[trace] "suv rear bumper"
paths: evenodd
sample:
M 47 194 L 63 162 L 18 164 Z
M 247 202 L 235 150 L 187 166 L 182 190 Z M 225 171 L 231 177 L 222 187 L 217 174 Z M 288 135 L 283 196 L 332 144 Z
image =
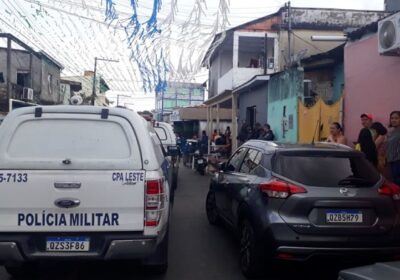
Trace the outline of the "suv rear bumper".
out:
M 327 247 L 299 247 L 285 246 L 281 246 L 277 248 L 277 257 L 279 260 L 281 254 L 283 254 L 284 258 L 288 260 L 301 261 L 305 261 L 309 259 L 322 257 L 343 256 L 343 257 L 350 256 L 359 256 L 360 258 L 365 257 L 372 259 L 377 258 L 377 259 L 386 257 L 388 258 L 392 258 L 395 256 L 400 254 L 400 247 L 386 247 L 368 248 L 370 247 L 362 248 L 355 248 L 335 247 L 331 248 Z
M 157 248 L 161 241 L 157 236 L 148 237 L 140 236 L 137 234 L 115 234 L 109 233 L 103 235 L 99 234 L 93 235 L 87 234 L 90 238 L 94 240 L 94 246 L 87 252 L 45 252 L 43 243 L 45 239 L 43 234 L 38 235 L 36 234 L 32 235 L 26 234 L 14 236 L 8 235 L 9 239 L 4 235 L 0 235 L 0 263 L 6 263 L 30 261 L 41 260 L 70 260 L 84 259 L 91 260 L 105 260 L 144 259 L 149 257 L 156 252 Z M 51 236 L 56 235 L 52 232 Z M 84 232 L 79 235 L 85 235 Z M 2 241 L 7 239 L 11 241 Z

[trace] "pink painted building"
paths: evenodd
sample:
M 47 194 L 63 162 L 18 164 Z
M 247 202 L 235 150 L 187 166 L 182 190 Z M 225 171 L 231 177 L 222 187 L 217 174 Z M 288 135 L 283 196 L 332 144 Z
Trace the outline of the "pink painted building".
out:
M 387 127 L 389 119 L 390 112 L 396 110 L 400 110 L 400 57 L 379 55 L 378 51 L 377 22 L 348 34 L 349 40 L 344 49 L 345 92 L 344 105 L 344 116 L 343 114 L 345 134 L 350 142 L 356 141 L 361 128 L 360 117 L 361 113 L 372 113 L 375 117 L 374 121 L 379 121 Z

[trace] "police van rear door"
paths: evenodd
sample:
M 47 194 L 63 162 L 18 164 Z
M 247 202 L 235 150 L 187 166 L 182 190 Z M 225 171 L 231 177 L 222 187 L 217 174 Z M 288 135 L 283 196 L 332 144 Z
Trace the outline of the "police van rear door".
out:
M 41 232 L 142 231 L 144 227 L 144 198 L 145 172 L 142 165 L 142 157 L 135 130 L 125 118 L 110 115 L 104 118 L 97 114 L 59 113 L 44 113 L 38 118 L 32 114 L 20 115 L 8 122 L 4 122 L 1 128 L 3 136 L 0 145 L 0 232 Z

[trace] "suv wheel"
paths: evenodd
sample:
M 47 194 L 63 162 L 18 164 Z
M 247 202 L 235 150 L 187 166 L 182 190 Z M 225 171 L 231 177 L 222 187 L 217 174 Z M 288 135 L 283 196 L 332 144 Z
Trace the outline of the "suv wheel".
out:
M 220 225 L 221 222 L 220 217 L 218 213 L 216 204 L 215 193 L 211 191 L 209 191 L 207 195 L 206 202 L 206 211 L 208 220 L 211 225 Z
M 261 268 L 264 259 L 258 246 L 257 241 L 256 235 L 254 229 L 252 225 L 248 220 L 244 220 L 241 224 L 240 231 L 240 266 L 243 273 L 246 277 L 252 278 L 260 276 L 261 272 Z

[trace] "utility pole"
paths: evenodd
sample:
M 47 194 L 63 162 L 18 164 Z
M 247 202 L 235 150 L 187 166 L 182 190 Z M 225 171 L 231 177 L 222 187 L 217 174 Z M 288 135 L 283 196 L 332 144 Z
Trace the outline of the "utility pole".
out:
M 119 60 L 115 60 L 111 59 L 101 58 L 95 57 L 94 69 L 93 82 L 92 88 L 91 105 L 93 106 L 95 105 L 96 91 L 96 77 L 97 65 L 97 61 L 117 62 L 119 62 Z
M 264 75 L 268 74 L 267 73 L 268 61 L 267 63 L 268 55 L 268 35 L 269 34 L 265 33 L 264 42 L 264 61 L 263 65 L 264 71 Z
M 289 66 L 291 65 L 292 61 L 292 57 L 291 52 L 292 54 L 291 41 L 291 34 L 292 30 L 291 21 L 291 4 L 290 0 L 287 4 L 287 8 L 288 22 L 288 62 Z
M 6 60 L 7 68 L 7 92 L 8 100 L 9 100 L 13 97 L 12 94 L 11 74 L 11 39 L 9 38 L 7 38 L 7 62 Z M 9 111 L 11 110 L 9 107 Z
M 161 95 L 161 99 L 162 97 L 161 102 L 161 117 L 160 121 L 161 121 L 165 120 L 163 119 L 164 109 L 164 90 L 162 90 Z

